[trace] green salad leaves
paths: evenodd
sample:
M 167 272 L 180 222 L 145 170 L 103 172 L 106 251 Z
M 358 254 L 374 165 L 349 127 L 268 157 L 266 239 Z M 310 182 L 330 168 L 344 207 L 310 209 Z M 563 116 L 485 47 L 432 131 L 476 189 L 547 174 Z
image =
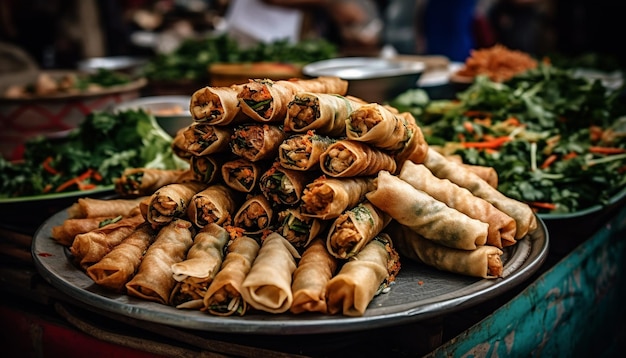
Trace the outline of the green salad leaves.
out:
M 4 198 L 37 195 L 49 193 L 92 189 L 98 186 L 112 185 L 114 179 L 120 176 L 124 169 L 136 167 L 167 168 L 186 168 L 188 163 L 174 155 L 171 146 L 172 138 L 158 126 L 153 116 L 141 110 L 130 110 L 117 113 L 95 112 L 89 114 L 81 124 L 66 137 L 59 139 L 50 139 L 42 136 L 34 138 L 26 143 L 23 160 L 18 162 L 10 162 L 0 157 L 0 197 Z
M 497 170 L 499 177 L 498 189 L 509 197 L 529 203 L 538 213 L 569 213 L 604 204 L 626 187 L 626 114 L 622 89 L 609 89 L 598 80 L 575 76 L 573 71 L 542 64 L 536 69 L 525 72 L 504 83 L 493 82 L 485 77 L 478 77 L 471 86 L 451 100 L 424 101 L 422 90 L 414 89 L 389 102 L 412 112 L 416 117 L 430 145 L 440 148 L 447 155 L 460 155 L 465 163 L 493 167 Z

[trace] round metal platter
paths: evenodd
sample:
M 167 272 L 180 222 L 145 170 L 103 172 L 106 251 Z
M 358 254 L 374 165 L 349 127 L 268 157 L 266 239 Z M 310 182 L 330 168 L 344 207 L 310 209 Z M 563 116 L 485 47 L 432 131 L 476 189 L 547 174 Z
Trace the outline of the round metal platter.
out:
M 538 228 L 515 244 L 503 250 L 504 273 L 501 279 L 480 279 L 441 271 L 403 259 L 401 270 L 389 291 L 375 296 L 362 317 L 350 317 L 339 315 L 325 315 L 317 313 L 295 315 L 290 313 L 274 314 L 252 311 L 243 316 L 218 317 L 196 310 L 183 310 L 109 291 L 95 284 L 83 271 L 73 264 L 69 250 L 50 237 L 52 227 L 59 225 L 67 218 L 67 211 L 62 211 L 53 215 L 41 225 L 35 234 L 32 243 L 32 252 L 36 267 L 45 280 L 61 291 L 88 305 L 105 311 L 146 321 L 184 328 L 215 332 L 284 335 L 344 332 L 404 324 L 438 316 L 472 306 L 499 295 L 521 283 L 537 271 L 547 256 L 549 238 L 543 221 L 538 218 Z

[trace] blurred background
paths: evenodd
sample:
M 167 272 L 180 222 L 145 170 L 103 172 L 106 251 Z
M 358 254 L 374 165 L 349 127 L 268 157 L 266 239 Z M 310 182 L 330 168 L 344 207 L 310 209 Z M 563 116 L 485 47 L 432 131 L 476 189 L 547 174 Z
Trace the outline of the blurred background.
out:
M 242 45 L 285 38 L 292 42 L 319 37 L 336 45 L 341 55 L 373 55 L 384 49 L 403 54 L 444 55 L 454 61 L 464 61 L 469 49 L 490 46 L 496 43 L 527 52 L 538 57 L 556 53 L 568 57 L 575 57 L 590 53 L 598 54 L 624 64 L 624 48 L 614 41 L 620 22 L 619 2 L 604 0 L 440 0 L 342 0 L 336 1 L 306 0 L 20 0 L 5 0 L 0 3 L 0 42 L 18 47 L 30 56 L 39 68 L 75 68 L 81 60 L 94 57 L 125 56 L 149 57 L 173 51 L 186 39 L 228 33 Z M 2 73 L 9 73 L 14 69 L 2 63 Z M 265 21 L 271 14 L 281 21 Z

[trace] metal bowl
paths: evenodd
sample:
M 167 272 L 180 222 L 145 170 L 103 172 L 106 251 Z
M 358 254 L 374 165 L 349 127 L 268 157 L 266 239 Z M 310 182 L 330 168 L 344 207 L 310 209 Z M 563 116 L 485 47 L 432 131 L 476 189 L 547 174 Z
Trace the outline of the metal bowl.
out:
M 87 72 L 95 72 L 99 69 L 104 69 L 132 74 L 139 74 L 142 68 L 148 61 L 146 58 L 129 56 L 113 56 L 109 57 L 97 57 L 85 59 L 78 62 L 77 66 L 80 71 Z
M 382 103 L 409 89 L 416 87 L 417 83 L 425 68 L 425 62 L 402 59 L 390 59 L 370 57 L 344 57 L 310 63 L 304 66 L 302 70 L 303 74 L 310 77 L 331 76 L 336 76 L 349 81 L 348 94 L 372 102 Z
M 116 105 L 112 110 L 115 112 L 135 109 L 133 110 L 141 109 L 153 115 L 160 126 L 171 136 L 175 136 L 179 130 L 188 126 L 193 122 L 191 114 L 189 110 L 190 96 L 153 96 L 139 98 Z

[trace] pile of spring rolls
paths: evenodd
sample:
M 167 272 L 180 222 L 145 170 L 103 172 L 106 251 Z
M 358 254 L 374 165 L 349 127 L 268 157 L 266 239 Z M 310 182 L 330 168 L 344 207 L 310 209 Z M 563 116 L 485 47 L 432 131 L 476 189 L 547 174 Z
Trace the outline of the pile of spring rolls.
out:
M 348 82 L 334 77 L 274 81 L 259 78 L 233 87 L 202 87 L 190 97 L 190 110 L 195 122 L 179 131 L 171 144 L 178 156 L 189 161 L 189 168 L 180 171 L 129 167 L 114 184 L 119 197 L 108 200 L 81 198 L 68 211 L 68 218 L 52 230 L 52 238 L 69 247 L 74 260 L 97 284 L 114 291 L 182 309 L 194 309 L 221 316 L 242 315 L 251 310 L 297 314 L 308 312 L 362 316 L 375 295 L 392 290 L 402 257 L 449 272 L 492 280 L 503 276 L 503 249 L 516 243 L 538 227 L 530 207 L 497 192 L 497 174 L 493 169 L 463 164 L 456 158 L 444 156 L 427 144 L 414 116 L 391 107 L 346 95 Z

